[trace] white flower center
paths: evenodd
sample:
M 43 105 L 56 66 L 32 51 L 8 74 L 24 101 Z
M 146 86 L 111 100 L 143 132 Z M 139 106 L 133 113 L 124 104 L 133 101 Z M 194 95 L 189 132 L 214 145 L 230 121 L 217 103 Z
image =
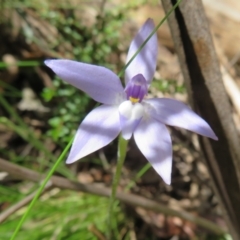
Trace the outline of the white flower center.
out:
M 129 100 L 122 102 L 119 106 L 119 113 L 126 118 L 130 120 L 140 119 L 144 114 L 144 108 L 142 104 L 141 103 L 137 103 L 133 104 L 130 100 Z

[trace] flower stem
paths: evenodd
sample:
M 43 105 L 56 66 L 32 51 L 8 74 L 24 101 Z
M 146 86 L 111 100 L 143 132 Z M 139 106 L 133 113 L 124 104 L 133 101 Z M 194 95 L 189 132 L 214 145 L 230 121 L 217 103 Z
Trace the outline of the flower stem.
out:
M 109 205 L 108 220 L 108 233 L 107 237 L 109 240 L 111 239 L 112 231 L 112 222 L 113 208 L 116 194 L 121 174 L 122 167 L 124 163 L 126 155 L 128 142 L 127 140 L 123 139 L 121 135 L 119 136 L 118 147 L 118 158 L 116 170 L 115 174 L 113 179 L 112 188 Z

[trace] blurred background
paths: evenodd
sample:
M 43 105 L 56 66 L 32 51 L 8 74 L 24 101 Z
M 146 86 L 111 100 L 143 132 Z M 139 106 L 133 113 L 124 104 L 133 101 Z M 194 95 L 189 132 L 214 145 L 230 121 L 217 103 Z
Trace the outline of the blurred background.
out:
M 165 15 L 160 3 L 155 0 L 144 1 L 134 0 L 91 0 L 57 0 L 53 1 L 43 0 L 0 0 L 0 160 L 15 164 L 39 173 L 46 174 L 66 145 L 70 141 L 82 119 L 95 107 L 96 103 L 85 94 L 57 78 L 42 62 L 47 58 L 66 58 L 108 67 L 117 74 L 124 66 L 128 47 L 135 33 L 148 17 L 152 17 L 156 25 Z M 134 141 L 130 141 L 129 149 L 123 170 L 119 190 L 153 200 L 179 212 L 186 211 L 194 216 L 210 220 L 225 230 L 226 226 L 218 200 L 215 195 L 196 135 L 183 129 L 169 128 L 173 142 L 173 165 L 172 186 L 167 186 L 148 164 L 135 145 Z M 104 240 L 108 207 L 108 198 L 94 194 L 53 187 L 45 191 L 31 211 L 16 239 L 21 240 L 58 240 L 62 239 L 77 240 L 97 239 Z M 118 201 L 114 209 L 114 239 L 134 240 L 139 239 L 153 240 L 162 239 L 176 240 L 185 239 L 227 239 L 227 235 L 221 237 L 200 227 L 194 222 L 184 220 L 179 217 L 148 210 L 139 206 L 135 206 Z M 238 31 L 240 22 L 240 3 L 236 0 L 203 0 L 220 63 L 225 67 L 223 71 L 224 80 L 233 108 L 233 116 L 236 126 L 240 131 L 240 102 L 236 101 L 240 84 L 240 31 Z M 32 193 L 38 189 L 40 181 L 35 181 L 27 174 L 20 177 L 17 173 L 21 169 L 15 168 L 16 175 L 0 165 L 0 240 L 9 239 L 32 197 Z M 186 89 L 167 23 L 164 23 L 158 31 L 159 49 L 157 68 L 148 96 L 175 98 L 188 104 Z M 110 188 L 113 174 L 115 170 L 117 153 L 117 140 L 108 146 L 86 157 L 75 164 L 66 166 L 64 160 L 54 174 L 56 175 L 85 184 Z M 14 211 L 7 212 L 9 208 L 14 207 Z

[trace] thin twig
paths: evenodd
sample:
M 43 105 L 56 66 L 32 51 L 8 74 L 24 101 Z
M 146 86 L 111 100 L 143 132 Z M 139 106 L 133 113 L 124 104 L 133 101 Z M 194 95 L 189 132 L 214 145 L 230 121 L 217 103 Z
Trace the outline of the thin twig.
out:
M 106 240 L 106 239 L 102 232 L 100 232 L 99 228 L 98 230 L 96 226 L 92 224 L 92 226 L 91 224 L 88 228 L 88 230 L 94 234 L 97 238 L 99 240 Z
M 124 203 L 131 205 L 135 207 L 140 207 L 167 215 L 174 216 L 184 219 L 202 227 L 216 234 L 220 235 L 226 233 L 226 230 L 212 222 L 201 217 L 197 217 L 185 211 L 178 211 L 170 208 L 165 205 L 148 199 L 143 197 L 132 194 L 121 192 L 117 192 L 116 198 Z M 100 187 L 95 184 L 84 184 L 77 182 L 71 181 L 65 178 L 56 176 L 52 176 L 51 181 L 53 187 L 57 187 L 62 189 L 66 189 L 76 191 L 80 191 L 97 195 L 105 197 L 109 197 L 111 193 L 111 189 L 103 186 Z M 32 170 L 22 167 L 0 158 L 0 170 L 5 171 L 17 178 L 24 180 L 28 180 L 38 182 L 44 179 L 44 175 Z

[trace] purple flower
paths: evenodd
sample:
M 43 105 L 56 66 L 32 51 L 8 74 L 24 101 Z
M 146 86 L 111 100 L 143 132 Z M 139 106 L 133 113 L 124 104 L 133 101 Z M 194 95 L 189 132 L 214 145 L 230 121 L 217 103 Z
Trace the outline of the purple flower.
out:
M 125 71 L 125 82 L 126 88 L 124 89 L 118 76 L 107 68 L 69 60 L 48 60 L 44 63 L 49 67 L 62 79 L 90 95 L 94 100 L 103 104 L 93 110 L 88 114 L 80 125 L 76 133 L 70 153 L 67 159 L 67 163 L 72 163 L 97 150 L 107 145 L 118 136 L 121 131 L 124 139 L 130 139 L 133 134 L 137 146 L 156 171 L 168 185 L 171 181 L 172 157 L 172 145 L 170 135 L 165 124 L 178 127 L 181 127 L 207 137 L 217 140 L 216 136 L 208 124 L 188 107 L 184 104 L 174 99 L 160 98 L 145 99 L 148 88 L 152 80 L 156 67 L 158 41 L 155 33 Z M 128 62 L 144 41 L 154 29 L 154 24 L 152 20 L 148 19 L 139 31 L 131 43 L 127 57 Z

